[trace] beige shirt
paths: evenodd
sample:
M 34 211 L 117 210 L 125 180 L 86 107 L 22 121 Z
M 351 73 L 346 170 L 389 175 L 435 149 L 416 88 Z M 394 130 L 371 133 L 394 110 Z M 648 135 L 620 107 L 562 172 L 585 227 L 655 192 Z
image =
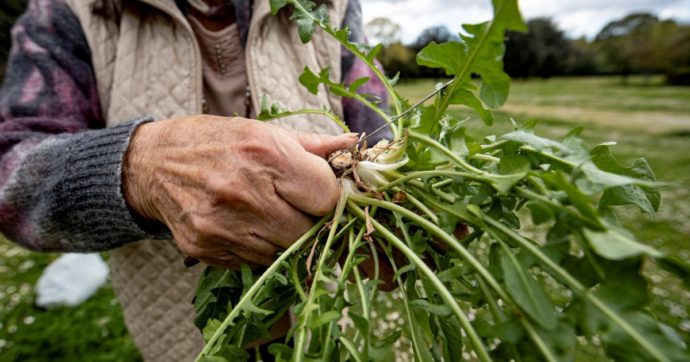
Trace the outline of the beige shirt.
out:
M 195 17 L 189 16 L 189 21 L 196 36 L 202 55 L 203 88 L 204 102 L 203 108 L 204 113 L 225 116 L 239 116 L 248 117 L 250 107 L 247 94 L 248 84 L 245 65 L 245 58 L 244 49 L 240 39 L 237 23 L 218 31 L 207 30 Z

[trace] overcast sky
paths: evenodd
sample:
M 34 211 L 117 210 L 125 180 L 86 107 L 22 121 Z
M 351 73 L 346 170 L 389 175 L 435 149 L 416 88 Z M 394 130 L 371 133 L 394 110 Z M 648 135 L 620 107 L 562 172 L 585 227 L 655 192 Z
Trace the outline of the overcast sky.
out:
M 550 17 L 571 37 L 585 36 L 592 39 L 609 21 L 620 18 L 634 11 L 646 11 L 654 13 L 663 19 L 672 18 L 685 22 L 690 22 L 690 0 L 520 0 L 519 2 L 523 15 L 527 19 L 544 16 Z M 491 0 L 360 0 L 363 8 L 364 23 L 376 17 L 387 17 L 402 27 L 402 36 L 405 43 L 411 43 L 423 29 L 436 25 L 447 25 L 452 32 L 458 32 L 460 24 L 481 22 L 491 18 Z

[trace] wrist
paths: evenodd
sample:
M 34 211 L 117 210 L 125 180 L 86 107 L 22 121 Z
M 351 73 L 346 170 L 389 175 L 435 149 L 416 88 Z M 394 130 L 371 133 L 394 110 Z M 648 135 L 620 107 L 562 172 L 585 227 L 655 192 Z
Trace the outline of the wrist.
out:
M 123 195 L 128 206 L 135 212 L 145 219 L 162 221 L 160 216 L 152 200 L 151 193 L 153 165 L 155 163 L 156 153 L 155 141 L 160 122 L 150 122 L 138 126 L 133 133 L 123 160 L 122 177 L 122 189 Z

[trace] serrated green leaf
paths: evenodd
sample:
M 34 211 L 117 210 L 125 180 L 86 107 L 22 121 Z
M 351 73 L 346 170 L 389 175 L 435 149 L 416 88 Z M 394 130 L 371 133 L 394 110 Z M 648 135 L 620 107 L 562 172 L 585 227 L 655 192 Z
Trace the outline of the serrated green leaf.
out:
M 458 88 L 450 97 L 449 104 L 462 104 L 467 106 L 475 110 L 482 120 L 485 125 L 489 126 L 493 125 L 494 121 L 493 115 L 487 110 L 481 102 L 475 95 L 475 94 L 464 88 Z
M 537 323 L 547 330 L 554 330 L 557 325 L 557 319 L 554 310 L 553 304 L 540 283 L 520 264 L 518 260 L 506 246 L 502 244 L 501 255 L 501 266 L 503 273 L 503 278 L 508 292 L 513 298 L 520 308 Z
M 350 311 L 349 313 L 348 311 L 348 317 L 352 318 L 353 323 L 358 330 L 359 330 L 362 335 L 369 335 L 369 323 L 368 319 L 365 318 L 354 312 Z
M 252 271 L 250 267 L 246 264 L 242 264 L 240 269 L 241 275 L 242 284 L 245 289 L 249 288 L 253 285 L 254 281 L 254 276 Z
M 585 314 L 581 321 L 586 332 L 590 335 L 598 334 L 606 346 L 606 354 L 615 360 L 628 361 L 641 361 L 658 360 L 649 354 L 652 348 L 655 353 L 663 356 L 669 361 L 686 361 L 688 353 L 685 346 L 678 345 L 676 339 L 666 334 L 655 319 L 644 311 L 626 310 L 615 311 L 619 319 L 624 320 L 628 329 L 624 330 L 617 324 L 612 322 L 591 304 L 587 303 L 585 309 Z M 631 337 L 631 332 L 639 339 L 643 339 L 650 349 L 642 347 L 638 342 Z
M 658 209 L 660 202 L 660 196 L 658 191 L 653 191 L 648 188 L 646 190 L 639 186 L 635 185 L 623 185 L 609 188 L 605 190 L 599 202 L 599 207 L 604 208 L 610 206 L 636 205 L 642 212 L 652 215 L 654 215 Z
M 276 361 L 288 361 L 293 353 L 293 349 L 285 344 L 279 343 L 272 343 L 267 349 L 269 353 L 275 357 Z
M 196 326 L 201 330 L 206 327 L 208 319 L 224 317 L 229 298 L 232 293 L 233 288 L 240 289 L 240 284 L 234 272 L 221 268 L 207 267 L 201 275 L 194 298 L 195 317 L 194 321 Z
M 305 67 L 303 72 L 299 78 L 300 83 L 310 92 L 313 94 L 318 94 L 318 88 L 321 82 L 320 78 L 307 67 Z
M 411 272 L 416 270 L 416 266 L 413 264 L 408 264 L 398 269 L 394 274 L 393 278 L 394 280 L 406 273 Z
M 387 362 L 393 360 L 394 356 L 393 346 L 396 341 L 400 339 L 401 334 L 401 330 L 396 330 L 390 334 L 380 341 L 376 341 L 371 344 L 370 353 L 370 357 L 372 361 Z
M 485 66 L 487 63 L 475 65 L 474 71 L 481 75 L 482 84 L 480 90 L 480 99 L 490 108 L 495 109 L 501 107 L 506 102 L 510 87 L 510 78 L 502 69 L 502 65 L 494 67 Z
M 301 16 L 294 20 L 297 24 L 299 35 L 301 42 L 305 44 L 311 41 L 312 36 L 315 29 L 315 25 L 309 17 Z
M 342 315 L 337 311 L 332 310 L 319 314 L 314 317 L 310 318 L 307 324 L 308 327 L 313 330 L 318 328 L 332 321 L 340 319 Z
M 633 179 L 616 179 L 623 184 L 618 185 L 606 184 L 610 187 L 605 190 L 600 201 L 600 207 L 628 205 L 636 205 L 642 212 L 653 214 L 658 210 L 660 202 L 660 194 L 658 190 L 651 185 L 639 185 L 637 180 L 649 181 L 651 182 L 655 181 L 655 176 L 646 160 L 642 158 L 634 160 L 631 166 L 626 166 L 618 162 L 610 149 L 609 145 L 598 145 L 591 152 L 592 161 L 598 169 L 608 172 L 626 176 Z
M 348 352 L 353 357 L 356 362 L 361 362 L 365 361 L 365 360 L 352 341 L 345 336 L 340 336 L 339 339 L 338 339 Z
M 505 29 L 521 32 L 526 32 L 528 28 L 520 12 L 517 0 L 492 0 L 492 4 L 494 9 L 494 17 L 493 22 L 497 24 L 502 33 Z
M 516 142 L 523 144 L 529 145 L 538 150 L 550 150 L 567 151 L 567 149 L 564 145 L 559 142 L 535 135 L 532 131 L 529 131 L 524 129 L 521 129 L 505 134 L 500 137 L 502 139 L 508 140 Z
M 357 92 L 358 89 L 365 84 L 370 80 L 370 77 L 362 77 L 352 82 L 349 86 L 349 90 L 352 92 Z
M 634 240 L 632 236 L 626 231 L 609 226 L 605 231 L 594 231 L 587 229 L 584 230 L 584 234 L 595 252 L 602 257 L 612 260 L 620 260 L 641 255 L 648 255 L 652 257 L 660 257 L 664 255 L 648 245 L 642 244 Z
M 539 225 L 547 222 L 553 219 L 554 215 L 552 209 L 542 203 L 538 202 L 529 202 L 526 206 L 531 211 L 532 219 L 535 225 Z
M 504 194 L 508 192 L 520 181 L 528 174 L 524 173 L 516 173 L 518 174 L 504 175 L 497 175 L 485 176 L 490 183 L 500 194 Z
M 596 289 L 594 294 L 610 306 L 619 311 L 634 308 L 643 307 L 649 302 L 649 293 L 646 279 L 641 275 L 642 271 L 642 258 L 634 258 L 615 263 L 607 264 L 605 280 Z
M 339 85 L 329 85 L 328 90 L 332 93 L 338 96 L 343 97 L 349 97 L 351 93 L 351 92 L 344 87 Z
M 540 177 L 549 184 L 563 191 L 567 194 L 569 200 L 575 208 L 577 208 L 580 213 L 593 224 L 598 226 L 601 225 L 597 212 L 592 205 L 591 200 L 576 187 L 570 181 L 562 172 L 551 171 L 549 172 L 539 174 Z
M 466 61 L 466 52 L 465 45 L 455 41 L 439 44 L 433 41 L 432 41 L 417 54 L 417 64 L 431 68 L 437 68 L 444 69 L 447 75 L 456 75 L 462 68 Z
M 437 318 L 444 337 L 443 349 L 444 361 L 458 362 L 463 360 L 462 353 L 463 346 L 462 342 L 461 325 L 455 318 Z
M 556 359 L 558 361 L 574 361 L 577 345 L 576 333 L 573 326 L 567 323 L 558 323 L 556 330 L 545 330 L 541 328 L 537 328 L 537 333 L 550 352 Z
M 377 56 L 383 48 L 383 46 L 382 44 L 378 44 L 372 48 L 367 54 L 367 57 L 366 57 L 369 61 L 373 63 L 375 60 Z
M 311 39 L 318 23 L 324 25 L 328 24 L 328 9 L 323 3 L 314 9 L 315 3 L 311 1 L 299 0 L 287 0 L 287 3 L 294 5 L 296 9 L 293 12 L 290 18 L 292 20 L 296 23 L 300 39 L 304 43 L 308 43 Z
M 437 125 L 437 121 L 436 117 L 435 108 L 430 106 L 421 107 L 421 112 L 418 112 L 413 118 L 413 127 L 422 133 L 428 133 Z
M 531 166 L 529 160 L 522 156 L 518 155 L 514 153 L 507 153 L 500 159 L 498 171 L 502 174 L 507 175 L 522 173 L 525 173 L 531 170 Z
M 245 305 L 243 309 L 245 311 L 251 314 L 257 314 L 265 316 L 271 315 L 274 312 L 264 309 L 263 309 L 255 305 L 252 301 L 248 301 Z
M 272 277 L 276 280 L 282 285 L 288 285 L 288 279 L 283 275 L 279 273 L 275 273 Z

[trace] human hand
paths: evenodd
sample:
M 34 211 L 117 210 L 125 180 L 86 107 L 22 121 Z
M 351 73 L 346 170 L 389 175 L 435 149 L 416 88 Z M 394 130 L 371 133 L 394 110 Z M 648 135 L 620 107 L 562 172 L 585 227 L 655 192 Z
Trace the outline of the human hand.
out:
M 339 185 L 330 167 L 324 158 L 332 152 L 350 146 L 358 140 L 355 135 L 325 136 L 293 132 L 273 125 L 253 120 L 202 115 L 149 123 L 139 126 L 132 138 L 125 159 L 123 170 L 123 191 L 128 204 L 144 218 L 161 221 L 170 228 L 180 250 L 188 256 L 212 265 L 237 268 L 243 263 L 270 265 L 279 249 L 288 247 L 313 225 L 312 216 L 325 215 L 334 208 L 340 194 Z

